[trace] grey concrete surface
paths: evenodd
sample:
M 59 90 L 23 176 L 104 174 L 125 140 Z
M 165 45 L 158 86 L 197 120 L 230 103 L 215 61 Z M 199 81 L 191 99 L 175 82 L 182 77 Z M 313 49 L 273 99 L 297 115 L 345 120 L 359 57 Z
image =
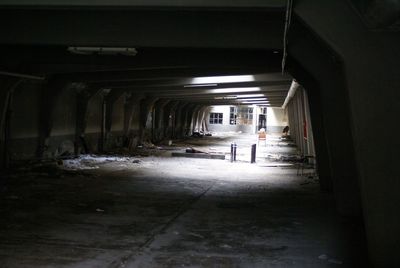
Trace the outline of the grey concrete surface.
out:
M 269 137 L 266 147 L 260 148 L 256 164 L 250 164 L 245 152 L 235 164 L 225 160 L 170 158 L 171 150 L 158 150 L 156 156 L 102 157 L 88 156 L 45 165 L 23 166 L 13 172 L 2 174 L 0 217 L 0 267 L 336 267 L 366 267 L 365 244 L 360 226 L 336 215 L 333 196 L 319 191 L 317 178 L 297 176 L 295 166 L 271 167 L 265 164 L 273 162 L 267 154 L 292 155 L 296 148 L 285 146 L 278 146 L 276 137 Z M 180 142 L 180 146 L 194 144 L 199 148 L 220 151 L 228 150 L 231 140 L 236 140 L 239 146 L 243 147 L 254 142 L 254 136 L 240 136 L 211 137 Z

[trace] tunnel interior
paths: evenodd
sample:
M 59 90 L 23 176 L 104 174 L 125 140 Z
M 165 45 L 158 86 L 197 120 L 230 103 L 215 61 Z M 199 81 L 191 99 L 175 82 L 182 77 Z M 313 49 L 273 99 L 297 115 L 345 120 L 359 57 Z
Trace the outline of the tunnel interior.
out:
M 395 89 L 399 86 L 397 5 L 381 5 L 371 1 L 337 1 L 326 5 L 310 0 L 238 4 L 216 3 L 203 6 L 150 5 L 44 4 L 37 6 L 0 3 L 0 100 L 0 146 L 1 204 L 0 261 L 7 267 L 65 266 L 70 267 L 174 267 L 178 266 L 231 267 L 299 266 L 396 267 L 398 244 L 397 181 L 394 169 L 398 140 L 387 150 L 383 141 L 390 136 L 382 129 L 391 122 L 399 107 L 399 95 Z M 378 132 L 383 142 L 372 142 Z M 289 126 L 289 135 L 281 130 Z M 266 139 L 261 138 L 265 127 Z

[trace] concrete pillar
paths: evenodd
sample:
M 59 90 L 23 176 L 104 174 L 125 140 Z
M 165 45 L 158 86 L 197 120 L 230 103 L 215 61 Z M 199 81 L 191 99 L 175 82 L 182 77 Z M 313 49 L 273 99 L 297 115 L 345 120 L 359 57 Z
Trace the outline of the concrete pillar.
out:
M 61 78 L 52 77 L 44 84 L 42 88 L 41 99 L 41 104 L 39 112 L 39 130 L 38 128 L 39 136 L 39 140 L 38 144 L 37 155 L 39 158 L 52 156 L 48 150 L 49 142 L 49 138 L 50 138 L 54 120 L 58 120 L 54 118 L 54 111 L 57 104 L 58 98 L 62 92 L 62 90 L 66 88 L 69 83 Z
M 176 110 L 175 123 L 174 133 L 173 137 L 176 138 L 182 138 L 184 135 L 184 127 L 185 117 L 187 114 L 188 106 L 189 108 L 190 104 L 184 102 L 180 102 Z
M 8 167 L 9 161 L 8 146 L 10 134 L 10 118 L 11 116 L 9 107 L 10 107 L 12 100 L 12 93 L 15 88 L 20 85 L 22 80 L 8 77 L 4 77 L 4 78 L 0 80 L 0 170 Z
M 189 104 L 185 110 L 185 113 L 183 119 L 183 136 L 188 136 L 192 135 L 192 125 L 194 114 L 195 114 L 197 105 L 195 104 Z
M 199 129 L 195 129 L 198 127 L 198 120 L 201 108 L 201 105 L 196 105 L 193 111 L 192 116 L 189 123 L 190 127 L 190 131 L 189 135 L 192 135 L 194 131 L 199 131 Z
M 172 138 L 174 136 L 173 135 L 175 124 L 176 110 L 180 102 L 178 101 L 171 101 L 165 106 L 164 111 L 164 116 L 163 123 L 164 134 L 163 132 L 164 137 L 168 138 Z
M 198 116 L 196 122 L 196 129 L 198 129 L 200 131 L 206 131 L 205 127 L 205 120 L 207 107 L 206 106 L 202 106 L 199 110 Z
M 299 23 L 293 25 L 292 29 L 297 34 L 292 36 L 293 45 L 289 49 L 290 54 L 297 62 L 301 62 L 302 66 L 317 79 L 320 93 L 320 100 L 324 121 L 323 124 L 328 148 L 332 179 L 336 202 L 338 210 L 341 214 L 351 216 L 361 216 L 361 202 L 355 158 L 353 139 L 350 126 L 349 105 L 345 89 L 346 88 L 343 71 L 343 67 L 322 44 Z M 302 81 L 300 76 L 295 78 L 302 84 L 308 81 Z
M 400 149 L 400 140 L 395 137 L 399 130 L 398 117 L 400 110 L 400 56 L 399 51 L 400 37 L 397 31 L 373 31 L 368 29 L 348 1 L 342 0 L 331 1 L 304 0 L 297 1 L 294 8 L 297 16 L 306 24 L 304 28 L 308 29 L 318 36 L 315 40 L 321 40 L 327 47 L 324 63 L 330 65 L 333 60 L 344 66 L 340 84 L 336 83 L 340 78 L 327 79 L 327 75 L 320 77 L 321 72 L 313 71 L 315 78 L 327 81 L 320 86 L 326 92 L 345 91 L 340 98 L 330 94 L 330 98 L 326 100 L 340 107 L 343 101 L 348 108 L 346 116 L 350 124 L 350 138 L 353 142 L 350 147 L 346 140 L 341 145 L 345 154 L 354 154 L 355 161 L 349 163 L 356 168 L 362 195 L 364 216 L 370 255 L 373 267 L 400 267 L 400 259 L 398 255 L 400 251 L 400 216 L 398 212 L 400 201 L 400 184 L 398 168 L 398 153 Z M 334 121 L 330 122 L 336 140 L 344 140 L 340 133 L 343 129 L 343 122 Z M 318 60 L 321 53 L 315 53 L 315 47 L 309 43 L 304 46 L 310 47 L 314 52 L 309 51 L 305 53 L 311 59 Z M 344 170 L 348 168 L 348 163 L 338 155 L 336 156 L 345 164 L 340 167 Z M 323 63 L 316 67 L 328 71 Z M 331 51 L 336 51 L 340 58 L 334 55 Z M 329 137 L 327 142 L 331 143 L 333 137 Z M 352 186 L 352 181 L 348 181 L 348 187 Z M 330 121 L 330 115 L 324 122 Z M 303 33 L 301 39 L 307 38 Z M 333 84 L 330 88 L 328 83 Z M 289 38 L 293 41 L 293 36 Z
M 154 105 L 159 98 L 153 97 L 149 97 L 142 99 L 140 102 L 140 119 L 139 117 L 140 125 L 140 130 L 139 128 L 140 134 L 140 142 L 147 141 L 147 142 L 152 140 L 152 136 L 154 125 Z
M 106 134 L 107 134 L 111 131 L 112 125 L 112 115 L 115 102 L 125 93 L 125 90 L 123 89 L 113 89 L 105 96 L 106 108 L 106 113 L 105 124 Z
M 111 139 L 111 131 L 113 123 L 113 119 L 112 121 L 113 116 L 114 108 L 116 101 L 122 97 L 125 93 L 125 89 L 112 89 L 109 93 L 105 95 L 105 134 L 104 138 L 105 150 L 111 149 L 113 148 L 110 148 L 112 140 Z M 123 117 L 123 114 L 119 115 Z
M 164 133 L 165 129 L 164 130 L 165 110 L 165 106 L 171 101 L 168 99 L 160 99 L 155 103 L 154 108 L 155 113 L 154 116 L 155 123 L 155 127 L 153 131 L 153 142 L 157 142 L 161 141 L 164 137 Z
M 313 127 L 313 133 L 317 166 L 317 171 L 318 173 L 320 186 L 322 191 L 330 192 L 333 190 L 331 169 L 328 151 L 328 146 L 326 138 L 325 131 L 321 101 L 320 90 L 317 82 L 310 74 L 306 72 L 303 66 L 296 61 L 292 59 L 290 63 L 289 70 L 302 84 L 302 86 L 307 92 L 310 114 L 311 123 Z
M 139 130 L 141 129 L 140 124 L 140 105 L 141 101 L 145 98 L 143 94 L 128 93 L 124 106 L 124 134 L 125 140 L 124 145 L 130 150 L 134 149 L 140 141 L 140 135 L 141 135 Z
M 90 149 L 85 138 L 85 132 L 87 124 L 87 112 L 89 100 L 101 89 L 92 87 L 81 86 L 76 88 L 77 108 L 76 118 L 75 137 L 75 154 L 77 155 L 83 152 L 87 154 L 90 153 Z

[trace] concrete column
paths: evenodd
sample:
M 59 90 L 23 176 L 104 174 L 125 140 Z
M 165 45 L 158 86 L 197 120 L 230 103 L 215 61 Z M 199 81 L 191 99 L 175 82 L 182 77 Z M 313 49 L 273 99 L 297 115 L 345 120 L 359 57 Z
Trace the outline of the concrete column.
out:
M 9 158 L 8 151 L 8 144 L 10 135 L 9 130 L 10 132 L 10 119 L 11 115 L 10 107 L 12 100 L 12 93 L 15 88 L 20 85 L 21 80 L 14 78 L 6 77 L 0 80 L 0 170 L 8 167 Z
M 183 136 L 188 136 L 192 135 L 192 120 L 194 116 L 196 109 L 197 105 L 195 104 L 189 104 L 185 110 L 185 113 L 183 118 L 183 122 L 182 127 L 183 125 Z
M 199 130 L 195 128 L 198 126 L 198 120 L 201 108 L 201 106 L 200 105 L 196 105 L 193 112 L 192 116 L 190 120 L 190 131 L 189 135 L 192 135 L 194 131 L 199 131 Z
M 400 140 L 395 137 L 399 130 L 398 117 L 400 110 L 400 56 L 399 51 L 400 37 L 397 31 L 373 31 L 368 29 L 348 1 L 342 0 L 331 1 L 304 0 L 296 2 L 295 11 L 307 29 L 319 37 L 314 40 L 321 40 L 327 47 L 324 63 L 314 67 L 330 72 L 325 65 L 335 61 L 343 66 L 342 70 L 341 83 L 336 82 L 341 79 L 326 76 L 320 77 L 321 71 L 316 70 L 312 71 L 319 82 L 327 81 L 321 86 L 328 96 L 322 98 L 339 107 L 344 103 L 347 108 L 346 114 L 351 135 L 344 138 L 341 132 L 348 132 L 343 127 L 343 121 L 334 120 L 328 115 L 324 122 L 332 126 L 333 138 L 327 134 L 329 145 L 334 139 L 340 141 L 340 146 L 346 155 L 345 159 L 330 149 L 330 154 L 336 156 L 343 164 L 340 168 L 345 171 L 350 165 L 357 168 L 355 176 L 359 178 L 363 203 L 363 211 L 371 259 L 373 267 L 400 267 L 400 259 L 398 255 L 400 251 L 399 239 L 400 235 L 400 216 L 398 212 L 400 201 L 400 184 L 398 168 L 398 153 L 400 149 Z M 303 55 L 307 46 L 312 51 L 306 52 L 309 61 L 321 59 L 312 44 L 308 43 L 304 46 Z M 354 155 L 353 160 L 349 164 L 346 160 L 348 155 Z M 353 180 L 348 177 L 348 187 L 352 188 Z M 340 98 L 333 93 L 344 91 Z M 308 38 L 301 32 L 301 40 Z M 340 57 L 335 56 L 331 51 L 336 51 Z M 333 175 L 337 169 L 333 167 Z M 346 141 L 352 140 L 351 145 Z M 289 38 L 294 42 L 293 36 Z M 331 20 L 326 18 L 336 18 Z
M 112 115 L 115 102 L 125 93 L 125 90 L 123 89 L 113 89 L 105 96 L 106 108 L 106 115 L 105 124 L 106 134 L 107 134 L 111 131 L 112 125 Z
M 112 118 L 113 118 L 114 107 L 117 100 L 122 97 L 125 93 L 125 89 L 112 89 L 109 93 L 105 95 L 105 133 L 104 140 L 105 150 L 112 149 L 108 147 L 112 146 L 111 145 L 110 142 L 112 142 L 111 137 L 111 131 L 113 124 Z M 124 114 L 120 114 L 121 117 Z
M 187 114 L 188 107 L 191 105 L 182 101 L 178 106 L 176 110 L 175 123 L 174 138 L 182 138 L 184 135 L 184 127 L 185 117 Z
M 149 97 L 141 100 L 140 105 L 140 120 L 139 118 L 140 123 L 139 128 L 140 126 L 139 132 L 140 130 L 140 142 L 147 141 L 151 141 L 154 121 L 154 105 L 159 98 L 153 97 Z
M 163 124 L 164 134 L 163 132 L 164 137 L 168 138 L 172 138 L 174 130 L 175 119 L 176 115 L 176 110 L 180 102 L 178 101 L 171 101 L 165 106 L 164 111 L 164 115 Z
M 47 149 L 49 145 L 49 138 L 50 138 L 54 120 L 57 120 L 54 118 L 54 111 L 57 104 L 58 99 L 63 89 L 67 88 L 68 82 L 60 78 L 52 77 L 44 84 L 42 88 L 41 99 L 41 104 L 39 112 L 39 139 L 37 152 L 37 156 L 40 158 L 44 157 L 51 156 Z
M 358 182 L 358 174 L 356 166 L 353 139 L 350 126 L 350 121 L 348 99 L 345 89 L 346 88 L 343 71 L 343 67 L 340 62 L 335 60 L 330 51 L 325 48 L 320 42 L 298 23 L 293 26 L 292 30 L 296 30 L 296 35 L 291 36 L 293 44 L 289 51 L 291 56 L 295 58 L 297 62 L 301 62 L 303 67 L 317 79 L 320 92 L 320 101 L 324 120 L 323 124 L 328 147 L 330 165 L 334 192 L 338 210 L 341 214 L 351 216 L 361 216 L 361 207 L 360 192 Z M 302 81 L 300 77 L 296 77 L 300 84 L 307 83 L 307 81 Z
M 130 150 L 135 148 L 140 140 L 140 132 L 139 134 L 140 126 L 140 102 L 144 99 L 144 95 L 138 94 L 128 93 L 124 106 L 124 134 L 125 140 L 124 145 Z
M 310 155 L 315 156 L 315 151 L 314 138 L 312 124 L 309 106 L 308 95 L 306 91 L 302 88 L 304 99 L 304 103 L 305 115 L 307 124 L 308 140 L 307 144 L 308 148 L 307 148 L 309 156 Z
M 196 128 L 200 131 L 206 131 L 205 126 L 205 120 L 207 107 L 206 106 L 202 106 L 199 111 L 198 117 L 196 123 Z
M 307 92 L 310 114 L 311 123 L 313 127 L 313 132 L 317 165 L 317 169 L 320 185 L 322 191 L 330 192 L 333 190 L 331 169 L 327 141 L 326 139 L 322 108 L 320 100 L 321 100 L 320 91 L 317 81 L 308 73 L 305 70 L 298 62 L 292 59 L 290 63 L 289 70 L 297 79 L 299 82 L 301 79 L 302 86 Z
M 77 155 L 82 152 L 87 154 L 90 153 L 90 149 L 85 138 L 85 132 L 87 124 L 87 112 L 89 100 L 95 95 L 97 94 L 100 89 L 91 87 L 82 86 L 76 89 L 77 107 L 76 119 L 75 136 L 75 154 Z
M 165 110 L 165 106 L 171 101 L 168 99 L 160 99 L 155 103 L 154 107 L 155 107 L 154 111 L 155 111 L 154 117 L 155 123 L 155 127 L 153 131 L 153 142 L 157 142 L 161 141 L 164 137 L 164 133 L 165 129 L 164 130 Z

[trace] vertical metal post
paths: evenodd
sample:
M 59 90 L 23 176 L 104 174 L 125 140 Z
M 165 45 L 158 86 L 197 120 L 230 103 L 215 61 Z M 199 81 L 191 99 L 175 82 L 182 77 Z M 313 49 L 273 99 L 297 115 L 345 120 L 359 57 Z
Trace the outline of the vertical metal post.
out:
M 233 145 L 233 160 L 236 161 L 236 155 L 237 145 L 235 142 Z
M 231 143 L 231 149 L 230 158 L 230 162 L 233 162 L 233 143 Z
M 236 161 L 236 149 L 237 147 L 236 143 L 231 143 L 231 156 L 230 160 L 231 162 Z
M 253 144 L 251 147 L 251 163 L 255 163 L 256 161 L 256 144 Z

